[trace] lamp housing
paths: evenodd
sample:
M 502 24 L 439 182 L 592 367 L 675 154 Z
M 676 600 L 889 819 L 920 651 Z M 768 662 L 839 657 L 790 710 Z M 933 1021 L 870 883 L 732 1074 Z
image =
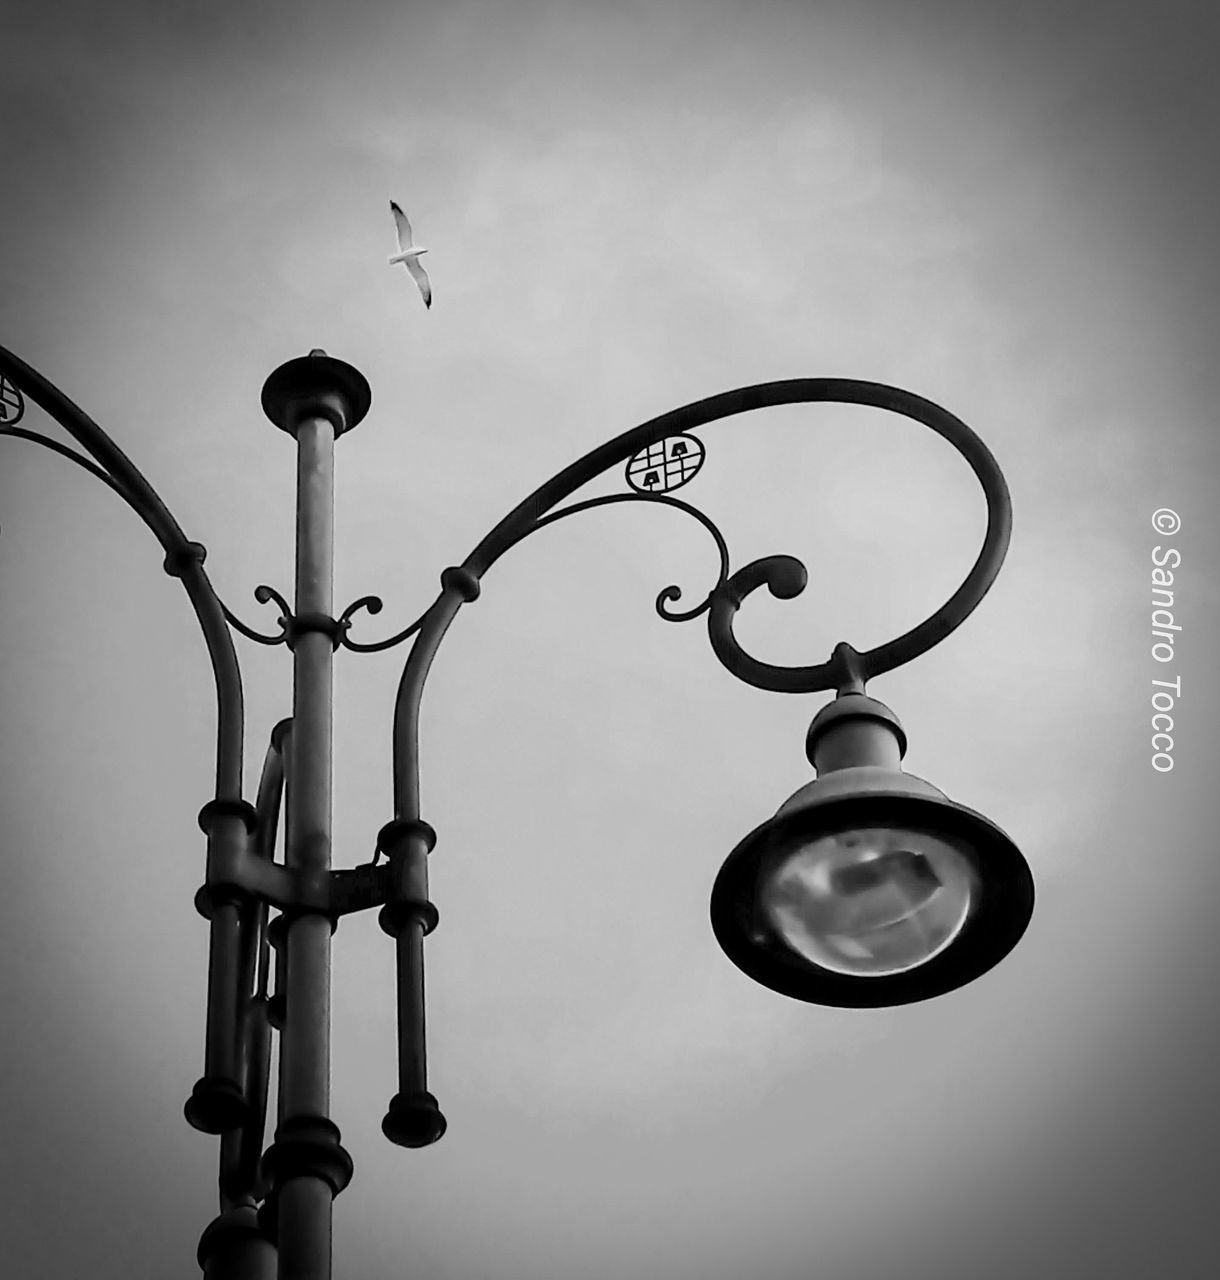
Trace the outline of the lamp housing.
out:
M 781 805 L 775 816 L 747 835 L 725 860 L 712 889 L 711 922 L 717 941 L 736 966 L 766 987 L 793 998 L 836 1007 L 884 1007 L 928 999 L 967 984 L 997 964 L 1017 943 L 1031 919 L 1034 897 L 1032 874 L 1015 844 L 991 821 L 901 768 L 907 738 L 897 717 L 886 705 L 857 691 L 843 693 L 820 711 L 809 728 L 806 748 L 818 775 Z

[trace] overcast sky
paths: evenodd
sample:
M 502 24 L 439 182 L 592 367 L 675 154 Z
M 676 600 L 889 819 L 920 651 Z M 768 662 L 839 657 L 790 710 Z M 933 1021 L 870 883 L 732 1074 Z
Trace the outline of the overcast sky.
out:
M 422 1152 L 391 1147 L 378 1127 L 395 1083 L 392 946 L 369 913 L 335 935 L 333 1109 L 356 1173 L 336 1204 L 335 1275 L 363 1280 L 831 1279 L 1209 1276 L 1214 1255 L 1217 851 L 1211 809 L 1217 754 L 1217 356 L 1216 15 L 1207 3 L 775 3 L 67 4 L 19 0 L 6 17 L 0 96 L 0 339 L 82 405 L 139 466 L 207 557 L 216 590 L 251 625 L 275 629 L 253 587 L 292 588 L 294 448 L 258 408 L 263 379 L 282 361 L 320 346 L 360 367 L 374 389 L 369 418 L 337 446 L 337 607 L 376 591 L 386 611 L 356 619 L 354 639 L 379 639 L 411 621 L 483 534 L 542 480 L 607 438 L 686 401 L 773 378 L 832 376 L 888 381 L 935 400 L 974 426 L 1005 469 L 1016 517 L 1006 568 L 976 614 L 933 653 L 869 685 L 904 720 L 909 770 L 1002 825 L 1028 857 L 1039 893 L 1030 931 L 1001 966 L 960 992 L 898 1010 L 823 1010 L 757 987 L 722 956 L 707 923 L 711 882 L 728 851 L 810 776 L 803 733 L 825 696 L 749 689 L 718 665 L 702 623 L 664 624 L 652 601 L 671 582 L 693 606 L 716 578 L 712 541 L 680 513 L 621 503 L 543 529 L 495 566 L 442 645 L 423 703 L 423 815 L 440 833 L 430 873 L 442 924 L 427 944 L 430 1075 L 450 1132 Z M 0 976 L 6 1183 L 1 1240 L 14 1276 L 191 1276 L 198 1236 L 215 1212 L 216 1141 L 187 1127 L 181 1107 L 202 1068 L 207 928 L 191 905 L 205 866 L 196 812 L 211 797 L 215 708 L 195 616 L 144 526 L 108 489 L 36 444 L 0 439 L 0 797 L 6 873 Z M 738 617 L 741 642 L 771 663 L 819 663 L 840 639 L 868 649 L 904 632 L 948 598 L 978 553 L 986 507 L 972 473 L 944 441 L 909 420 L 860 409 L 808 406 L 750 414 L 706 427 L 707 464 L 682 495 L 719 523 L 737 566 L 776 552 L 804 559 L 811 584 L 791 603 L 751 597 Z M 365 862 L 392 809 L 389 732 L 402 649 L 336 658 L 336 866 Z M 238 640 L 247 694 L 246 794 L 252 799 L 269 729 L 292 709 L 289 655 Z M 1151 556 L 1158 545 L 1179 551 L 1173 663 L 1151 656 Z M 429 313 L 392 253 L 391 197 L 410 213 L 434 284 Z M 1152 679 L 1180 677 L 1170 772 L 1152 768 Z M 1159 507 L 1180 513 L 1177 535 L 1152 528 Z M 23 425 L 56 433 L 32 405 Z M 588 493 L 625 488 L 616 471 Z

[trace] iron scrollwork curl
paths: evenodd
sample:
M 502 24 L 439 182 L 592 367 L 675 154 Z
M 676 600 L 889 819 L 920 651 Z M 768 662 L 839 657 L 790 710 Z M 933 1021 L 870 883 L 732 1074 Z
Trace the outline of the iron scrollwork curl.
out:
M 290 625 L 293 619 L 291 607 L 281 593 L 266 584 L 261 584 L 255 588 L 254 595 L 257 603 L 266 604 L 273 601 L 280 607 L 280 616 L 277 620 L 281 631 L 276 635 L 264 635 L 250 628 L 239 619 L 222 603 L 222 607 L 227 622 L 246 637 L 258 643 L 272 646 L 284 643 L 288 640 Z
M 699 616 L 710 608 L 717 590 L 723 586 L 729 574 L 729 555 L 726 542 L 719 530 L 710 518 L 689 503 L 662 493 L 637 492 L 620 493 L 592 498 L 552 512 L 538 520 L 530 529 L 523 532 L 522 537 L 562 518 L 597 507 L 625 502 L 642 502 L 665 505 L 680 510 L 696 519 L 709 533 L 715 541 L 720 561 L 718 579 L 701 604 L 692 609 L 681 612 L 671 612 L 666 607 L 667 603 L 682 598 L 682 589 L 676 585 L 668 585 L 656 597 L 656 611 L 662 619 L 673 622 L 686 621 Z
M 775 598 L 790 599 L 803 592 L 808 575 L 800 561 L 788 556 L 769 556 L 742 567 L 716 591 L 709 614 L 709 639 L 719 660 L 733 675 L 756 687 L 783 692 L 805 692 L 863 686 L 866 681 L 919 657 L 955 630 L 975 609 L 992 584 L 1004 559 L 1011 533 L 1011 503 L 1006 484 L 993 455 L 968 426 L 941 407 L 914 394 L 880 384 L 848 383 L 846 390 L 827 398 L 882 408 L 919 421 L 947 439 L 963 456 L 982 485 L 988 508 L 988 524 L 982 548 L 970 572 L 950 599 L 920 624 L 888 643 L 862 653 L 842 641 L 826 662 L 803 667 L 784 667 L 756 660 L 741 647 L 733 632 L 733 618 L 745 597 L 765 584 Z
M 261 584 L 254 591 L 255 599 L 262 605 L 274 601 L 280 609 L 278 621 L 281 630 L 275 635 L 262 634 L 245 624 L 222 604 L 226 620 L 245 637 L 264 645 L 292 644 L 297 634 L 305 630 L 322 630 L 331 635 L 336 649 L 341 646 L 356 652 L 375 652 L 390 648 L 410 637 L 418 630 L 422 622 L 422 617 L 405 629 L 382 641 L 367 644 L 349 640 L 348 633 L 353 616 L 363 608 L 374 616 L 383 610 L 383 601 L 377 595 L 367 595 L 350 604 L 337 619 L 321 618 L 304 619 L 297 616 L 283 595 L 269 585 Z
M 353 641 L 348 638 L 352 617 L 361 609 L 365 609 L 371 616 L 382 612 L 383 604 L 381 598 L 375 595 L 368 595 L 358 599 L 344 610 L 339 619 L 341 646 L 355 652 L 377 652 L 392 648 L 417 633 L 423 622 L 426 615 L 422 615 L 406 628 L 382 641 L 367 643 Z
M 291 644 L 298 630 L 311 629 L 326 630 L 333 638 L 336 648 L 341 646 L 356 652 L 374 652 L 390 648 L 413 635 L 422 623 L 422 617 L 400 632 L 382 641 L 364 644 L 350 640 L 347 636 L 353 616 L 362 608 L 372 615 L 380 613 L 384 607 L 381 598 L 375 595 L 367 595 L 350 604 L 337 619 L 314 619 L 311 627 L 295 614 L 285 597 L 269 585 L 261 584 L 255 589 L 254 595 L 259 604 L 276 603 L 281 611 L 277 620 L 280 630 L 278 634 L 268 635 L 256 631 L 244 623 L 222 604 L 225 617 L 231 626 L 251 640 L 264 645 Z

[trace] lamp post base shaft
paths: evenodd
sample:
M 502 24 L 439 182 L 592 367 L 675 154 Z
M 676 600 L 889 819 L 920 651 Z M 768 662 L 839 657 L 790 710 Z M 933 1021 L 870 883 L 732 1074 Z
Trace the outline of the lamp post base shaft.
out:
M 278 1280 L 330 1280 L 332 1263 L 332 1232 L 333 1190 L 327 1181 L 313 1176 L 298 1176 L 284 1183 L 278 1193 Z

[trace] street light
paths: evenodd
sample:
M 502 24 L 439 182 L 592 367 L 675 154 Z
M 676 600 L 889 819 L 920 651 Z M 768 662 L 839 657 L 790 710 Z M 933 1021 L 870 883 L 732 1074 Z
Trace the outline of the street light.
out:
M 990 452 L 965 424 L 926 399 L 879 383 L 802 378 L 743 388 L 685 406 L 612 438 L 548 480 L 496 525 L 461 564 L 444 570 L 437 599 L 410 627 L 381 641 L 360 644 L 348 636 L 356 612 L 379 613 L 382 601 L 367 595 L 333 616 L 333 448 L 369 411 L 372 393 L 358 370 L 317 350 L 275 369 L 263 388 L 263 410 L 297 445 L 295 604 L 266 584 L 254 596 L 280 608 L 278 635 L 252 630 L 219 600 L 204 571 L 205 548 L 187 538 L 158 495 L 108 435 L 39 373 L 0 347 L 0 434 L 34 440 L 77 463 L 121 495 L 165 548 L 165 572 L 181 580 L 203 630 L 213 670 L 218 706 L 215 793 L 198 815 L 207 840 L 207 872 L 195 902 L 210 931 L 204 1070 L 184 1108 L 191 1126 L 220 1136 L 220 1211 L 199 1240 L 198 1259 L 207 1280 L 329 1280 L 333 1200 L 352 1178 L 352 1162 L 329 1115 L 330 945 L 342 916 L 375 907 L 396 949 L 398 1081 L 381 1126 L 392 1143 L 423 1147 L 442 1137 L 447 1123 L 427 1085 L 422 941 L 438 925 L 426 868 L 437 834 L 420 816 L 418 723 L 423 686 L 437 648 L 462 605 L 478 599 L 481 579 L 502 554 L 537 528 L 597 506 L 635 500 L 668 505 L 697 519 L 717 544 L 720 574 L 701 604 L 682 611 L 676 585 L 660 591 L 655 609 L 668 622 L 707 616 L 712 649 L 730 673 L 757 687 L 785 692 L 837 691 L 810 726 L 806 749 L 817 774 L 731 852 L 714 882 L 711 927 L 730 960 L 759 983 L 796 999 L 833 1006 L 891 1006 L 941 994 L 980 976 L 1016 945 L 1033 911 L 1033 881 L 1019 850 L 996 826 L 900 768 L 907 740 L 896 715 L 864 692 L 866 681 L 920 656 L 962 624 L 995 580 L 1009 542 L 1011 517 L 1007 486 Z M 731 573 L 726 541 L 708 516 L 671 493 L 693 479 L 706 457 L 698 427 L 768 405 L 849 402 L 888 410 L 927 425 L 961 451 L 985 490 L 989 518 L 983 546 L 966 580 L 940 610 L 896 640 L 863 653 L 841 642 L 825 664 L 785 668 L 757 661 L 736 642 L 732 621 L 746 596 L 765 585 L 775 598 L 791 599 L 805 589 L 806 569 L 790 556 L 763 557 Z M 381 828 L 371 861 L 352 869 L 331 869 L 332 662 L 337 649 L 374 652 L 412 640 L 397 692 L 393 729 L 393 818 Z M 272 729 L 254 804 L 242 798 L 243 692 L 231 630 L 259 644 L 285 644 L 293 654 L 293 712 Z M 27 397 L 62 425 L 86 454 L 19 425 Z M 623 464 L 629 491 L 558 505 L 593 478 Z M 272 1145 L 263 1150 L 272 1032 L 280 1034 L 277 1121 Z M 283 800 L 284 862 L 274 860 Z
M 782 804 L 776 816 L 751 832 L 728 856 L 715 882 L 711 909 L 713 929 L 725 953 L 749 976 L 784 995 L 825 1005 L 851 1007 L 893 1006 L 936 996 L 970 982 L 1000 961 L 1016 944 L 1028 924 L 1033 909 L 1033 883 L 1026 863 L 1011 840 L 984 816 L 951 801 L 933 785 L 900 769 L 907 739 L 891 709 L 858 691 L 847 691 L 821 710 L 809 728 L 806 750 L 819 775 Z

